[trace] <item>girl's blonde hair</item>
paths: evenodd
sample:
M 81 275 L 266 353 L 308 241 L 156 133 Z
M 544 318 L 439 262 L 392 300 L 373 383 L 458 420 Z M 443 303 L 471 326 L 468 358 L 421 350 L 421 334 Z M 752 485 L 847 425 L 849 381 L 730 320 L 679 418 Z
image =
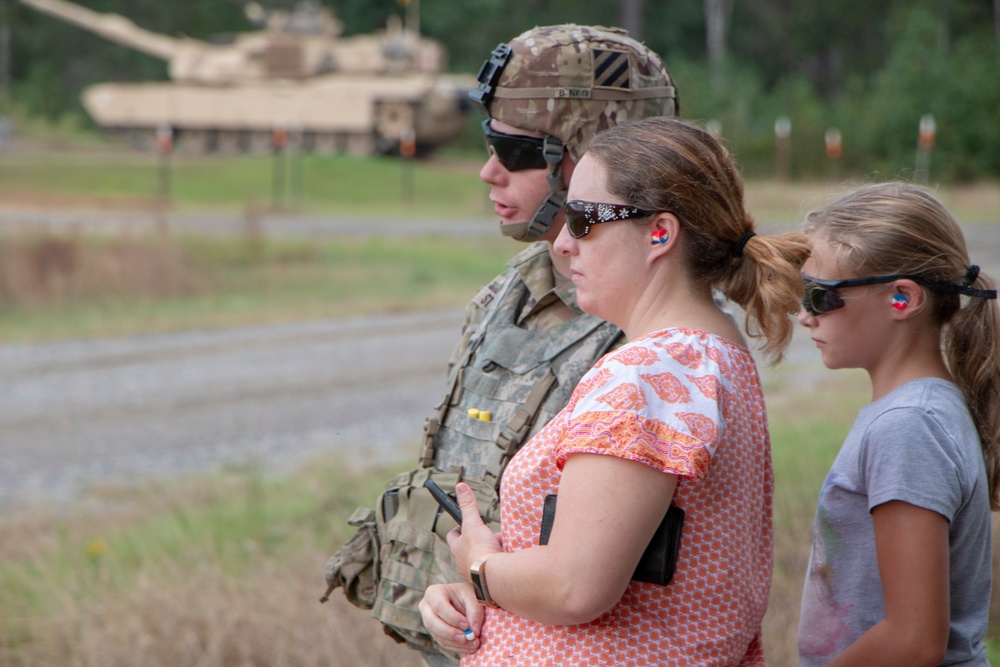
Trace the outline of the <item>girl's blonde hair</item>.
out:
M 747 313 L 747 335 L 764 339 L 763 350 L 774 362 L 779 361 L 794 332 L 793 318 L 801 306 L 803 285 L 799 270 L 809 254 L 809 241 L 803 234 L 756 235 L 754 220 L 745 208 L 743 182 L 727 150 L 710 134 L 692 123 L 664 117 L 654 117 L 615 126 L 595 136 L 586 152 L 607 168 L 609 192 L 638 208 L 651 211 L 668 211 L 677 215 L 684 238 L 685 260 L 695 279 L 719 289 Z
M 922 188 L 906 183 L 893 182 L 865 186 L 842 196 L 808 215 L 803 229 L 808 234 L 826 242 L 836 253 L 840 266 L 858 276 L 900 274 L 918 276 L 924 283 L 953 286 L 970 297 L 922 286 L 928 297 L 934 322 L 942 328 L 944 352 L 948 366 L 968 405 L 982 443 L 988 477 L 992 510 L 1000 509 L 1000 324 L 1000 313 L 995 296 L 988 298 L 996 284 L 971 264 L 961 228 L 943 204 Z

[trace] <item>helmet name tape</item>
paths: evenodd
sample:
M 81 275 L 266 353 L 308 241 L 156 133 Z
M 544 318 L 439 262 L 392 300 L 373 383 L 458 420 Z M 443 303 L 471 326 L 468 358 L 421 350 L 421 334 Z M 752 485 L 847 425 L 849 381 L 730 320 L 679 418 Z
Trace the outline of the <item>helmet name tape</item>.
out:
M 564 98 L 602 100 L 634 100 L 657 99 L 668 97 L 675 97 L 675 86 L 662 86 L 630 90 L 623 93 L 622 89 L 596 89 L 592 90 L 573 88 L 509 88 L 500 86 L 495 88 L 491 97 L 496 100 L 507 99 L 514 100 L 558 98 Z M 574 95 L 568 92 L 574 90 Z

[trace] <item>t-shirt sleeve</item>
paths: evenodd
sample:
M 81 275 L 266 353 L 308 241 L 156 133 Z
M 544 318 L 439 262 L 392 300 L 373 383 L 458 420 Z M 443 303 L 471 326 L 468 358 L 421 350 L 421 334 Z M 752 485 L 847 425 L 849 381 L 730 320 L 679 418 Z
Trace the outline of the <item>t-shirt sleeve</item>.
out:
M 897 500 L 939 513 L 951 521 L 962 504 L 962 465 L 957 459 L 959 449 L 940 422 L 920 408 L 905 407 L 890 410 L 876 418 L 868 427 L 860 463 L 869 501 L 869 511 L 875 507 L 890 501 Z
M 720 405 L 724 392 L 719 364 L 692 343 L 649 343 L 642 344 L 632 343 L 606 356 L 581 380 L 568 406 L 571 412 L 556 447 L 557 464 L 562 468 L 568 455 L 579 453 L 611 455 L 640 462 L 661 471 L 698 480 L 706 473 L 722 427 L 722 413 Z

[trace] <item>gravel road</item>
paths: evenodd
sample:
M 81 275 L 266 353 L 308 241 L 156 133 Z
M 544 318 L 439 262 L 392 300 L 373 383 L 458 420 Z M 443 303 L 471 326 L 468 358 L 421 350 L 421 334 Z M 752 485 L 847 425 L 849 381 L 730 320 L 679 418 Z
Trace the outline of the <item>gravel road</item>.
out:
M 288 213 L 264 212 L 255 215 L 224 213 L 176 212 L 80 209 L 44 209 L 6 206 L 0 201 L 0 231 L 9 229 L 86 230 L 99 233 L 146 232 L 166 229 L 210 235 L 227 235 L 251 232 L 271 236 L 301 236 L 314 237 L 379 235 L 394 238 L 432 234 L 444 234 L 465 237 L 496 236 L 498 222 L 493 219 L 411 219 L 335 218 Z
M 0 346 L 0 508 L 29 505 L 39 500 L 67 502 L 92 483 L 213 470 L 226 465 L 291 466 L 324 451 L 339 451 L 362 460 L 415 456 L 423 422 L 444 389 L 445 363 L 457 336 L 462 314 L 458 310 L 382 316 L 119 339 Z M 786 362 L 773 371 L 762 368 L 766 384 L 769 371 L 782 374 L 774 385 L 795 390 L 810 386 L 823 369 L 805 331 L 800 328 Z M 993 222 L 966 226 L 973 261 L 994 277 L 1000 277 L 1000 211 Z M 300 220 L 301 233 L 336 233 L 343 223 Z M 491 225 L 475 224 L 477 228 L 495 233 Z
M 225 465 L 289 466 L 323 451 L 340 451 L 372 460 L 416 454 L 423 421 L 443 391 L 445 367 L 461 322 L 461 312 L 454 310 L 108 340 L 0 346 L 0 506 L 70 500 L 92 482 L 212 470 Z

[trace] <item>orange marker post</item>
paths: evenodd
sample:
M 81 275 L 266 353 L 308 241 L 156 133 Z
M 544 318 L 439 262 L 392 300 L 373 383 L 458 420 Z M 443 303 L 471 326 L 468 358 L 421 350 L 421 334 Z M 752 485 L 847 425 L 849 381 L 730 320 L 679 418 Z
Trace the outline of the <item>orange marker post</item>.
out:
M 399 148 L 402 159 L 401 184 L 401 189 L 402 199 L 407 203 L 412 203 L 414 194 L 413 173 L 413 159 L 416 155 L 416 143 L 415 130 L 411 127 L 407 127 L 401 132 L 399 140 Z
M 918 129 L 918 144 L 916 154 L 914 176 L 914 180 L 921 183 L 926 183 L 929 175 L 930 155 L 935 143 L 936 127 L 936 123 L 933 114 L 924 114 L 920 119 Z
M 831 177 L 836 180 L 839 176 L 839 163 L 843 154 L 842 135 L 838 128 L 831 127 L 827 130 L 824 136 L 826 156 L 830 167 Z

